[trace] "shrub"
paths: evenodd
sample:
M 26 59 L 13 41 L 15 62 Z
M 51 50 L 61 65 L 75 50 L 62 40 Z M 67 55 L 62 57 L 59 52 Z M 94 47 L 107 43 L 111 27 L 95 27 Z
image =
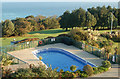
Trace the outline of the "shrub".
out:
M 97 67 L 93 67 L 93 70 L 96 71 L 99 69 Z
M 98 68 L 99 71 L 103 71 L 103 72 L 108 70 L 109 69 L 101 66 L 99 67 Z
M 110 39 L 111 38 L 109 33 L 102 33 L 100 36 L 104 37 L 108 39 Z
M 12 70 L 10 69 L 4 69 L 3 67 L 2 73 L 2 77 L 10 77 L 11 73 L 12 75 Z
M 115 36 L 111 39 L 115 42 L 120 42 L 120 33 L 118 36 Z
M 7 58 L 4 54 L 2 57 L 1 64 L 3 66 L 7 66 L 12 64 L 13 63 L 12 59 L 14 59 L 10 56 L 7 56 Z
M 102 66 L 106 68 L 107 68 L 111 67 L 111 63 L 108 61 L 106 60 L 102 62 Z
M 60 72 L 64 72 L 64 70 L 62 69 L 60 69 Z
M 73 77 L 72 73 L 68 71 L 65 71 L 64 77 Z
M 85 71 L 90 77 L 93 73 L 93 68 L 89 65 L 85 65 L 83 69 L 83 71 Z
M 100 73 L 104 72 L 104 70 L 100 69 L 99 70 Z
M 99 67 L 93 67 L 94 72 L 92 73 L 95 74 L 96 74 L 104 72 L 108 70 L 109 69 L 101 66 Z
M 85 73 L 81 73 L 80 76 L 80 77 L 85 78 L 89 76 Z
M 72 77 L 74 77 L 74 78 L 78 76 L 77 73 L 72 73 Z
M 19 69 L 14 73 L 11 74 L 11 77 L 15 78 L 16 77 L 35 77 L 36 74 L 32 72 L 32 70 L 28 68 L 26 69 L 21 69 L 23 68 Z
M 72 39 L 80 41 L 84 40 L 84 41 L 88 40 L 89 34 L 86 32 L 82 30 L 76 29 L 74 29 L 70 31 L 69 36 L 71 36 L 71 38 L 74 38 Z
M 74 71 L 78 68 L 74 65 L 72 65 L 70 68 L 70 70 Z
M 78 73 L 79 76 L 81 72 L 80 70 L 76 70 L 75 73 Z
M 94 71 L 93 74 L 97 74 L 101 72 L 98 71 Z
M 51 65 L 50 67 L 48 66 L 47 70 L 46 67 L 41 65 L 36 67 L 35 66 L 31 68 L 22 69 L 24 68 L 19 69 L 16 71 L 14 72 L 16 73 L 12 73 L 11 76 L 12 77 L 46 77 L 44 78 L 53 77 L 58 77 L 58 75 L 57 68 L 53 69 L 52 69 Z
M 42 60 L 42 58 L 43 57 L 39 56 L 39 60 Z

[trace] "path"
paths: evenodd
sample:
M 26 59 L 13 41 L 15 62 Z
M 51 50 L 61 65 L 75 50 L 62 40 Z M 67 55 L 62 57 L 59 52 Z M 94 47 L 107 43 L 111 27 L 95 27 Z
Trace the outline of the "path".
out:
M 120 78 L 120 65 L 116 64 L 112 64 L 112 68 L 106 72 L 92 76 L 93 77 L 118 77 L 119 76 Z

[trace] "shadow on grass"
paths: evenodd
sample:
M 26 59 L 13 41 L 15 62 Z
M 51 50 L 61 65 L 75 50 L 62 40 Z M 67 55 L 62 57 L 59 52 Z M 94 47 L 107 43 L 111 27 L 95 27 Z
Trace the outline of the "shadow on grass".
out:
M 41 31 L 36 31 L 28 33 L 29 34 L 33 34 L 37 33 L 44 34 L 52 34 L 64 32 L 68 32 L 64 30 L 43 30 Z

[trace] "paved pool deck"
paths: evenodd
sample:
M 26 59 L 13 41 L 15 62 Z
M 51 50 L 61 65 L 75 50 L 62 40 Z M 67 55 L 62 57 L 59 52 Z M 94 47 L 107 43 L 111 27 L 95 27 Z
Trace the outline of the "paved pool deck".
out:
M 73 46 L 69 46 L 61 43 L 57 43 L 55 44 L 51 44 L 47 45 L 34 48 L 30 48 L 16 51 L 11 52 L 7 52 L 10 54 L 26 62 L 30 64 L 38 65 L 38 63 L 41 63 L 33 54 L 32 52 L 36 50 L 40 49 L 43 50 L 41 49 L 52 48 L 58 48 L 63 49 L 72 53 L 80 57 L 81 58 L 82 58 L 98 66 L 100 66 L 102 61 L 103 61 L 103 60 L 93 55 L 88 53 Z

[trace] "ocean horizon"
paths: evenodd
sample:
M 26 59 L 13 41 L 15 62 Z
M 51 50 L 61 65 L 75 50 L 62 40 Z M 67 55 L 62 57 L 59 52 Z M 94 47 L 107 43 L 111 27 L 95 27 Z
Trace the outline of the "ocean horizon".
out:
M 52 15 L 60 16 L 67 10 L 69 10 L 71 13 L 71 11 L 79 8 L 84 8 L 82 9 L 87 10 L 87 8 L 90 8 L 100 6 L 104 6 L 105 4 L 106 8 L 109 4 L 112 7 L 118 8 L 118 2 L 3 2 L 2 5 L 2 19 L 3 21 L 7 19 L 15 19 L 21 17 L 19 18 L 23 18 L 30 15 L 36 16 L 40 15 L 49 17 L 47 16 L 54 16 Z

